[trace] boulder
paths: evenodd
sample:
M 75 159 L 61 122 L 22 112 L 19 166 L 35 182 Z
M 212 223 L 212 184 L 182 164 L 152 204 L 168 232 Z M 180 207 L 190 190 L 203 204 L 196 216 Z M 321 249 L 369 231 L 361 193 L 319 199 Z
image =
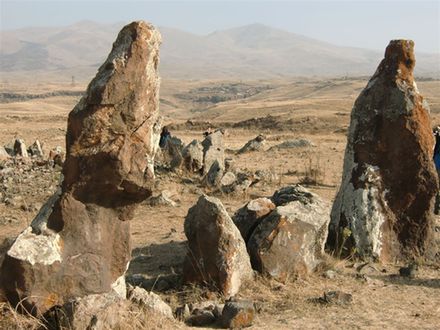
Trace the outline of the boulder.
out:
M 14 147 L 13 148 L 15 157 L 16 156 L 27 157 L 29 156 L 27 150 L 26 146 L 23 140 L 21 139 L 16 139 L 14 143 Z
M 128 293 L 128 297 L 130 300 L 147 308 L 168 318 L 173 319 L 173 313 L 171 307 L 167 304 L 156 294 L 152 292 L 149 292 L 139 287 L 135 287 L 130 289 Z
M 224 134 L 222 130 L 216 130 L 216 131 L 206 136 L 206 138 L 202 141 L 203 151 L 203 175 L 206 175 L 210 170 L 212 166 L 216 161 L 224 168 L 224 145 L 223 136 Z
M 265 136 L 260 134 L 260 135 L 249 141 L 238 151 L 238 155 L 239 154 L 256 151 L 261 151 L 265 149 L 266 145 L 266 138 Z
M 201 143 L 197 140 L 194 140 L 184 148 L 182 152 L 183 159 L 185 167 L 189 172 L 199 172 L 203 167 L 203 147 Z
M 275 208 L 275 204 L 271 200 L 267 198 L 257 198 L 249 202 L 237 211 L 232 218 L 232 219 L 239 230 L 245 242 L 248 242 L 250 236 L 254 230 L 265 216 L 269 214 Z
M 276 192 L 274 196 L 284 195 L 279 191 L 290 191 L 291 198 L 286 198 L 286 203 L 280 204 L 268 215 L 262 220 L 252 233 L 247 245 L 253 268 L 262 273 L 270 276 L 281 282 L 286 282 L 289 277 L 304 276 L 313 271 L 322 260 L 324 247 L 327 236 L 327 229 L 329 221 L 330 205 L 315 194 L 298 185 L 284 188 Z M 301 197 L 307 194 L 309 198 L 305 199 Z
M 217 198 L 205 196 L 201 196 L 197 202 L 197 204 L 190 208 L 186 217 L 184 226 L 185 234 L 188 240 L 188 250 L 186 258 L 184 262 L 183 273 L 184 282 L 213 285 L 222 293 L 228 297 L 236 294 L 239 290 L 242 283 L 247 280 L 252 279 L 253 273 L 245 244 L 241 236 L 239 231 L 229 216 L 221 202 Z
M 332 209 L 327 248 L 335 254 L 344 256 L 354 253 L 365 260 L 394 261 L 398 259 L 410 259 L 423 255 L 427 256 L 434 255 L 432 240 L 433 234 L 433 209 L 435 197 L 438 190 L 438 181 L 433 159 L 434 138 L 431 129 L 431 124 L 428 104 L 419 93 L 413 75 L 415 60 L 413 49 L 415 44 L 409 40 L 392 40 L 385 51 L 385 56 L 375 73 L 357 99 L 353 107 L 345 155 L 342 182 Z
M 293 139 L 285 141 L 281 143 L 270 148 L 269 151 L 279 149 L 288 149 L 306 147 L 314 147 L 315 145 L 310 141 L 309 140 L 300 138 L 301 139 Z
M 44 154 L 40 143 L 39 140 L 37 140 L 28 148 L 28 152 L 31 156 L 38 157 L 42 158 Z
M 47 201 L 29 227 L 20 234 L 8 252 L 1 267 L 0 281 L 9 300 L 15 306 L 19 304 L 31 314 L 40 314 L 56 305 L 63 305 L 70 300 L 89 295 L 114 291 L 125 297 L 124 275 L 131 255 L 129 222 L 137 205 L 151 195 L 154 177 L 154 157 L 158 144 L 160 127 L 157 123 L 159 98 L 158 94 L 159 82 L 157 71 L 160 35 L 150 24 L 143 22 L 133 22 L 121 30 L 107 59 L 89 85 L 86 93 L 69 115 L 66 141 L 67 153 L 63 168 L 63 181 L 57 193 Z
M 55 324 L 57 329 L 71 329 L 75 330 L 92 329 L 100 330 L 113 329 L 130 329 L 139 328 L 143 329 L 160 327 L 169 328 L 175 328 L 177 324 L 175 324 L 172 316 L 170 307 L 161 300 L 158 296 L 153 293 L 149 293 L 142 289 L 136 288 L 131 291 L 130 300 L 113 293 L 94 294 L 79 298 L 69 302 L 62 306 L 57 306 L 53 308 L 44 315 L 47 327 L 53 329 Z
M 228 329 L 241 329 L 246 327 L 250 327 L 253 323 L 256 312 L 254 307 L 254 303 L 250 300 L 236 299 L 229 299 L 225 304 L 222 313 L 221 320 L 221 324 L 223 328 Z

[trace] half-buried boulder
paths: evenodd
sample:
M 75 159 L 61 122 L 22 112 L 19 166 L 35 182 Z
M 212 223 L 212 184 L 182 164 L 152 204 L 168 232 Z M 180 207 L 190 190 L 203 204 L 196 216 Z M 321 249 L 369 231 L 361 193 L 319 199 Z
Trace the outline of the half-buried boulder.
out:
M 150 196 L 154 177 L 153 160 L 158 144 L 160 129 L 156 123 L 158 118 L 159 84 L 157 69 L 159 58 L 158 52 L 161 36 L 152 26 L 144 22 L 133 22 L 121 30 L 107 59 L 89 85 L 86 93 L 69 115 L 66 141 L 67 154 L 63 169 L 64 179 L 61 188 L 43 207 L 28 229 L 19 235 L 7 254 L 1 268 L 1 283 L 8 299 L 14 305 L 20 305 L 33 314 L 40 314 L 55 305 L 63 305 L 70 300 L 88 295 L 114 291 L 125 297 L 124 275 L 130 258 L 130 231 L 129 222 L 138 203 Z
M 196 205 L 190 208 L 184 224 L 185 234 L 188 240 L 188 250 L 183 269 L 183 274 L 184 282 L 212 285 L 227 297 L 233 296 L 239 291 L 240 287 L 243 282 L 252 278 L 253 273 L 245 244 L 238 230 L 221 203 L 217 198 L 205 196 L 201 196 Z
M 433 220 L 432 214 L 435 196 L 438 189 L 437 175 L 432 161 L 434 140 L 431 130 L 429 107 L 418 91 L 413 75 L 415 60 L 413 49 L 415 44 L 409 40 L 393 40 L 387 47 L 384 58 L 373 76 L 354 104 L 345 154 L 342 184 L 333 206 L 327 246 L 329 250 L 344 255 L 355 253 L 364 259 L 377 259 L 384 262 L 432 254 Z
M 330 218 L 330 205 L 318 196 L 298 185 L 284 188 L 276 192 L 272 199 L 278 207 L 263 219 L 252 233 L 247 245 L 251 260 L 254 269 L 279 281 L 286 282 L 290 277 L 304 276 L 313 271 L 320 262 L 324 252 L 324 246 L 327 236 L 327 229 Z M 283 199 L 274 198 L 283 194 Z M 282 200 L 282 205 L 276 202 Z

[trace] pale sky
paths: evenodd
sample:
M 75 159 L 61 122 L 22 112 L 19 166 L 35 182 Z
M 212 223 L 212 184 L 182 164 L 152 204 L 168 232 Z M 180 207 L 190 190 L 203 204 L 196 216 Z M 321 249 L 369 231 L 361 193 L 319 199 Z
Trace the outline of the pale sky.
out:
M 8 30 L 36 26 L 60 26 L 72 24 L 82 20 L 90 20 L 103 23 L 124 22 L 143 19 L 149 21 L 157 26 L 173 27 L 198 34 L 207 34 L 214 31 L 256 23 L 260 23 L 335 44 L 340 45 L 374 49 L 382 51 L 391 39 L 401 38 L 414 39 L 418 52 L 440 52 L 440 0 L 430 1 L 399 1 L 395 0 L 381 1 L 210 1 L 109 1 L 102 0 L 88 1 L 42 1 L 0 0 L 0 30 Z

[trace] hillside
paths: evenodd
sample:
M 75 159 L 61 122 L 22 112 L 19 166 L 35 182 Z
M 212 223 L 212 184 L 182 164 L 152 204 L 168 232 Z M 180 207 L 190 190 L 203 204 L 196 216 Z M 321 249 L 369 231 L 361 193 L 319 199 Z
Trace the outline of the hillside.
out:
M 216 32 L 202 36 L 167 27 L 159 27 L 163 40 L 161 51 L 161 73 L 164 78 L 185 79 L 267 79 L 297 76 L 320 76 L 371 75 L 383 55 L 382 52 L 363 49 L 338 46 L 260 24 L 253 24 L 245 26 Z M 41 80 L 69 80 L 73 74 L 78 80 L 87 80 L 94 75 L 98 66 L 109 52 L 115 36 L 123 24 L 103 24 L 87 21 L 83 21 L 66 27 L 40 28 L 28 28 L 17 30 L 0 32 L 0 71 L 5 79 L 17 77 L 28 78 L 31 72 L 31 77 Z M 430 77 L 440 77 L 440 60 L 437 54 L 419 54 L 415 74 Z

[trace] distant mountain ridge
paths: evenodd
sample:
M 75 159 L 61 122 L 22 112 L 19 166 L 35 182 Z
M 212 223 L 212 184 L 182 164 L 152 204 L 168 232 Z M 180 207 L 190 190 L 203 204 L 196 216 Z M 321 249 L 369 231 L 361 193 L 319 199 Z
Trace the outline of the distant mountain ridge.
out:
M 163 77 L 179 79 L 254 79 L 277 78 L 296 76 L 331 76 L 354 75 L 372 75 L 379 62 L 383 57 L 383 52 L 350 47 L 343 47 L 259 24 L 253 24 L 245 26 L 214 32 L 204 36 L 200 36 L 173 28 L 159 27 L 162 37 L 160 73 Z M 53 71 L 68 75 L 77 71 L 92 76 L 110 51 L 112 44 L 123 23 L 103 24 L 87 21 L 83 21 L 66 27 L 30 28 L 0 32 L 0 72 L 7 73 L 20 72 Z M 440 77 L 440 54 L 417 54 L 416 74 L 429 77 Z

